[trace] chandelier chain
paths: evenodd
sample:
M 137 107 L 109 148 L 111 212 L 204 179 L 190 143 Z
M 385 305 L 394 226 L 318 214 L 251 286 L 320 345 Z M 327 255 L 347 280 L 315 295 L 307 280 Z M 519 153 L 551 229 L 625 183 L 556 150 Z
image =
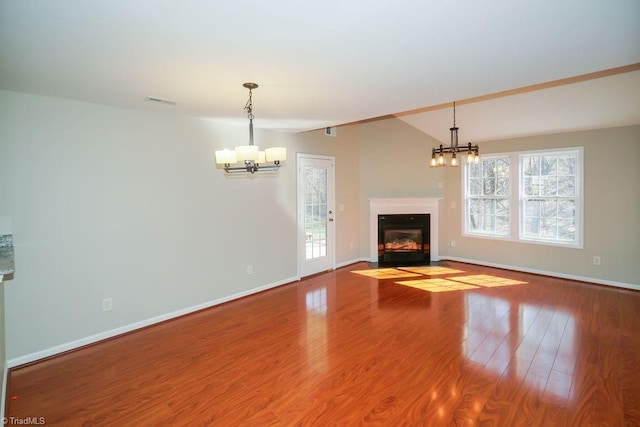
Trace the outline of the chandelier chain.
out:
M 453 103 L 453 126 L 455 129 L 456 125 L 456 117 L 455 100 Z
M 252 89 L 249 89 L 249 98 L 244 108 L 247 111 L 248 117 L 251 121 L 254 117 L 252 113 Z

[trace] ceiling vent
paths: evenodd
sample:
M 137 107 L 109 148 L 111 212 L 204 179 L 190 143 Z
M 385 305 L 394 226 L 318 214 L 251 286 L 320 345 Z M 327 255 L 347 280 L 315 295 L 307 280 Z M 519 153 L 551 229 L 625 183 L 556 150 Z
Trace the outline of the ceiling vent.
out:
M 325 130 L 325 135 L 334 137 L 337 135 L 337 131 L 336 127 L 326 127 Z
M 176 106 L 179 102 L 178 101 L 174 101 L 153 97 L 147 96 L 149 97 L 144 98 L 144 100 L 149 102 L 170 105 Z

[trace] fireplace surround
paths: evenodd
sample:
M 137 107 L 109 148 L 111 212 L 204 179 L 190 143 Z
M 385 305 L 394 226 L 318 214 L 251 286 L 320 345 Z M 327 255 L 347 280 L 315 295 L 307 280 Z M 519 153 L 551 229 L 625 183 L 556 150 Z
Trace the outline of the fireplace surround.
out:
M 378 215 L 395 214 L 429 214 L 430 218 L 430 258 L 432 262 L 440 260 L 438 248 L 439 234 L 438 223 L 440 198 L 379 198 L 375 199 L 369 199 L 369 240 L 370 244 L 369 253 L 369 262 L 378 263 Z

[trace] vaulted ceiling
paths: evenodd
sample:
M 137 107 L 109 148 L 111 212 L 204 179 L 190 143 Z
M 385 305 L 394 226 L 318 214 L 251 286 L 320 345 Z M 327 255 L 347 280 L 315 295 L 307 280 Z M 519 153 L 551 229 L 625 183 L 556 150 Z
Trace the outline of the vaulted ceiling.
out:
M 640 6 L 639 0 L 450 0 L 446 1 L 424 0 L 331 0 L 308 2 L 289 0 L 108 0 L 0 0 L 0 89 L 92 102 L 131 109 L 166 111 L 233 123 L 247 123 L 243 108 L 249 94 L 241 83 L 258 82 L 253 97 L 255 126 L 295 132 L 394 115 L 437 139 L 447 141 L 453 118 L 450 104 L 457 99 L 457 118 L 461 140 L 479 141 L 574 130 L 640 124 Z M 144 101 L 148 96 L 179 102 L 175 106 Z

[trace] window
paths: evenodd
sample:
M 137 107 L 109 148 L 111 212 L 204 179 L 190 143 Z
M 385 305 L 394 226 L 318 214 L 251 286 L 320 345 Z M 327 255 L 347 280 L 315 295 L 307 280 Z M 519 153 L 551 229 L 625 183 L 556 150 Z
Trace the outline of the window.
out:
M 520 155 L 520 183 L 521 219 L 520 238 L 526 240 L 549 241 L 551 242 L 577 244 L 577 217 L 579 172 L 578 161 L 578 151 L 561 152 L 524 154 Z
M 489 155 L 483 156 L 479 164 L 464 164 L 464 231 L 466 235 L 551 244 L 576 247 L 582 247 L 582 147 L 569 149 Z
M 508 236 L 510 232 L 510 158 L 505 156 L 497 157 L 482 157 L 482 162 L 475 164 L 470 164 L 467 169 L 467 214 L 466 229 L 467 233 L 479 234 L 493 236 Z

